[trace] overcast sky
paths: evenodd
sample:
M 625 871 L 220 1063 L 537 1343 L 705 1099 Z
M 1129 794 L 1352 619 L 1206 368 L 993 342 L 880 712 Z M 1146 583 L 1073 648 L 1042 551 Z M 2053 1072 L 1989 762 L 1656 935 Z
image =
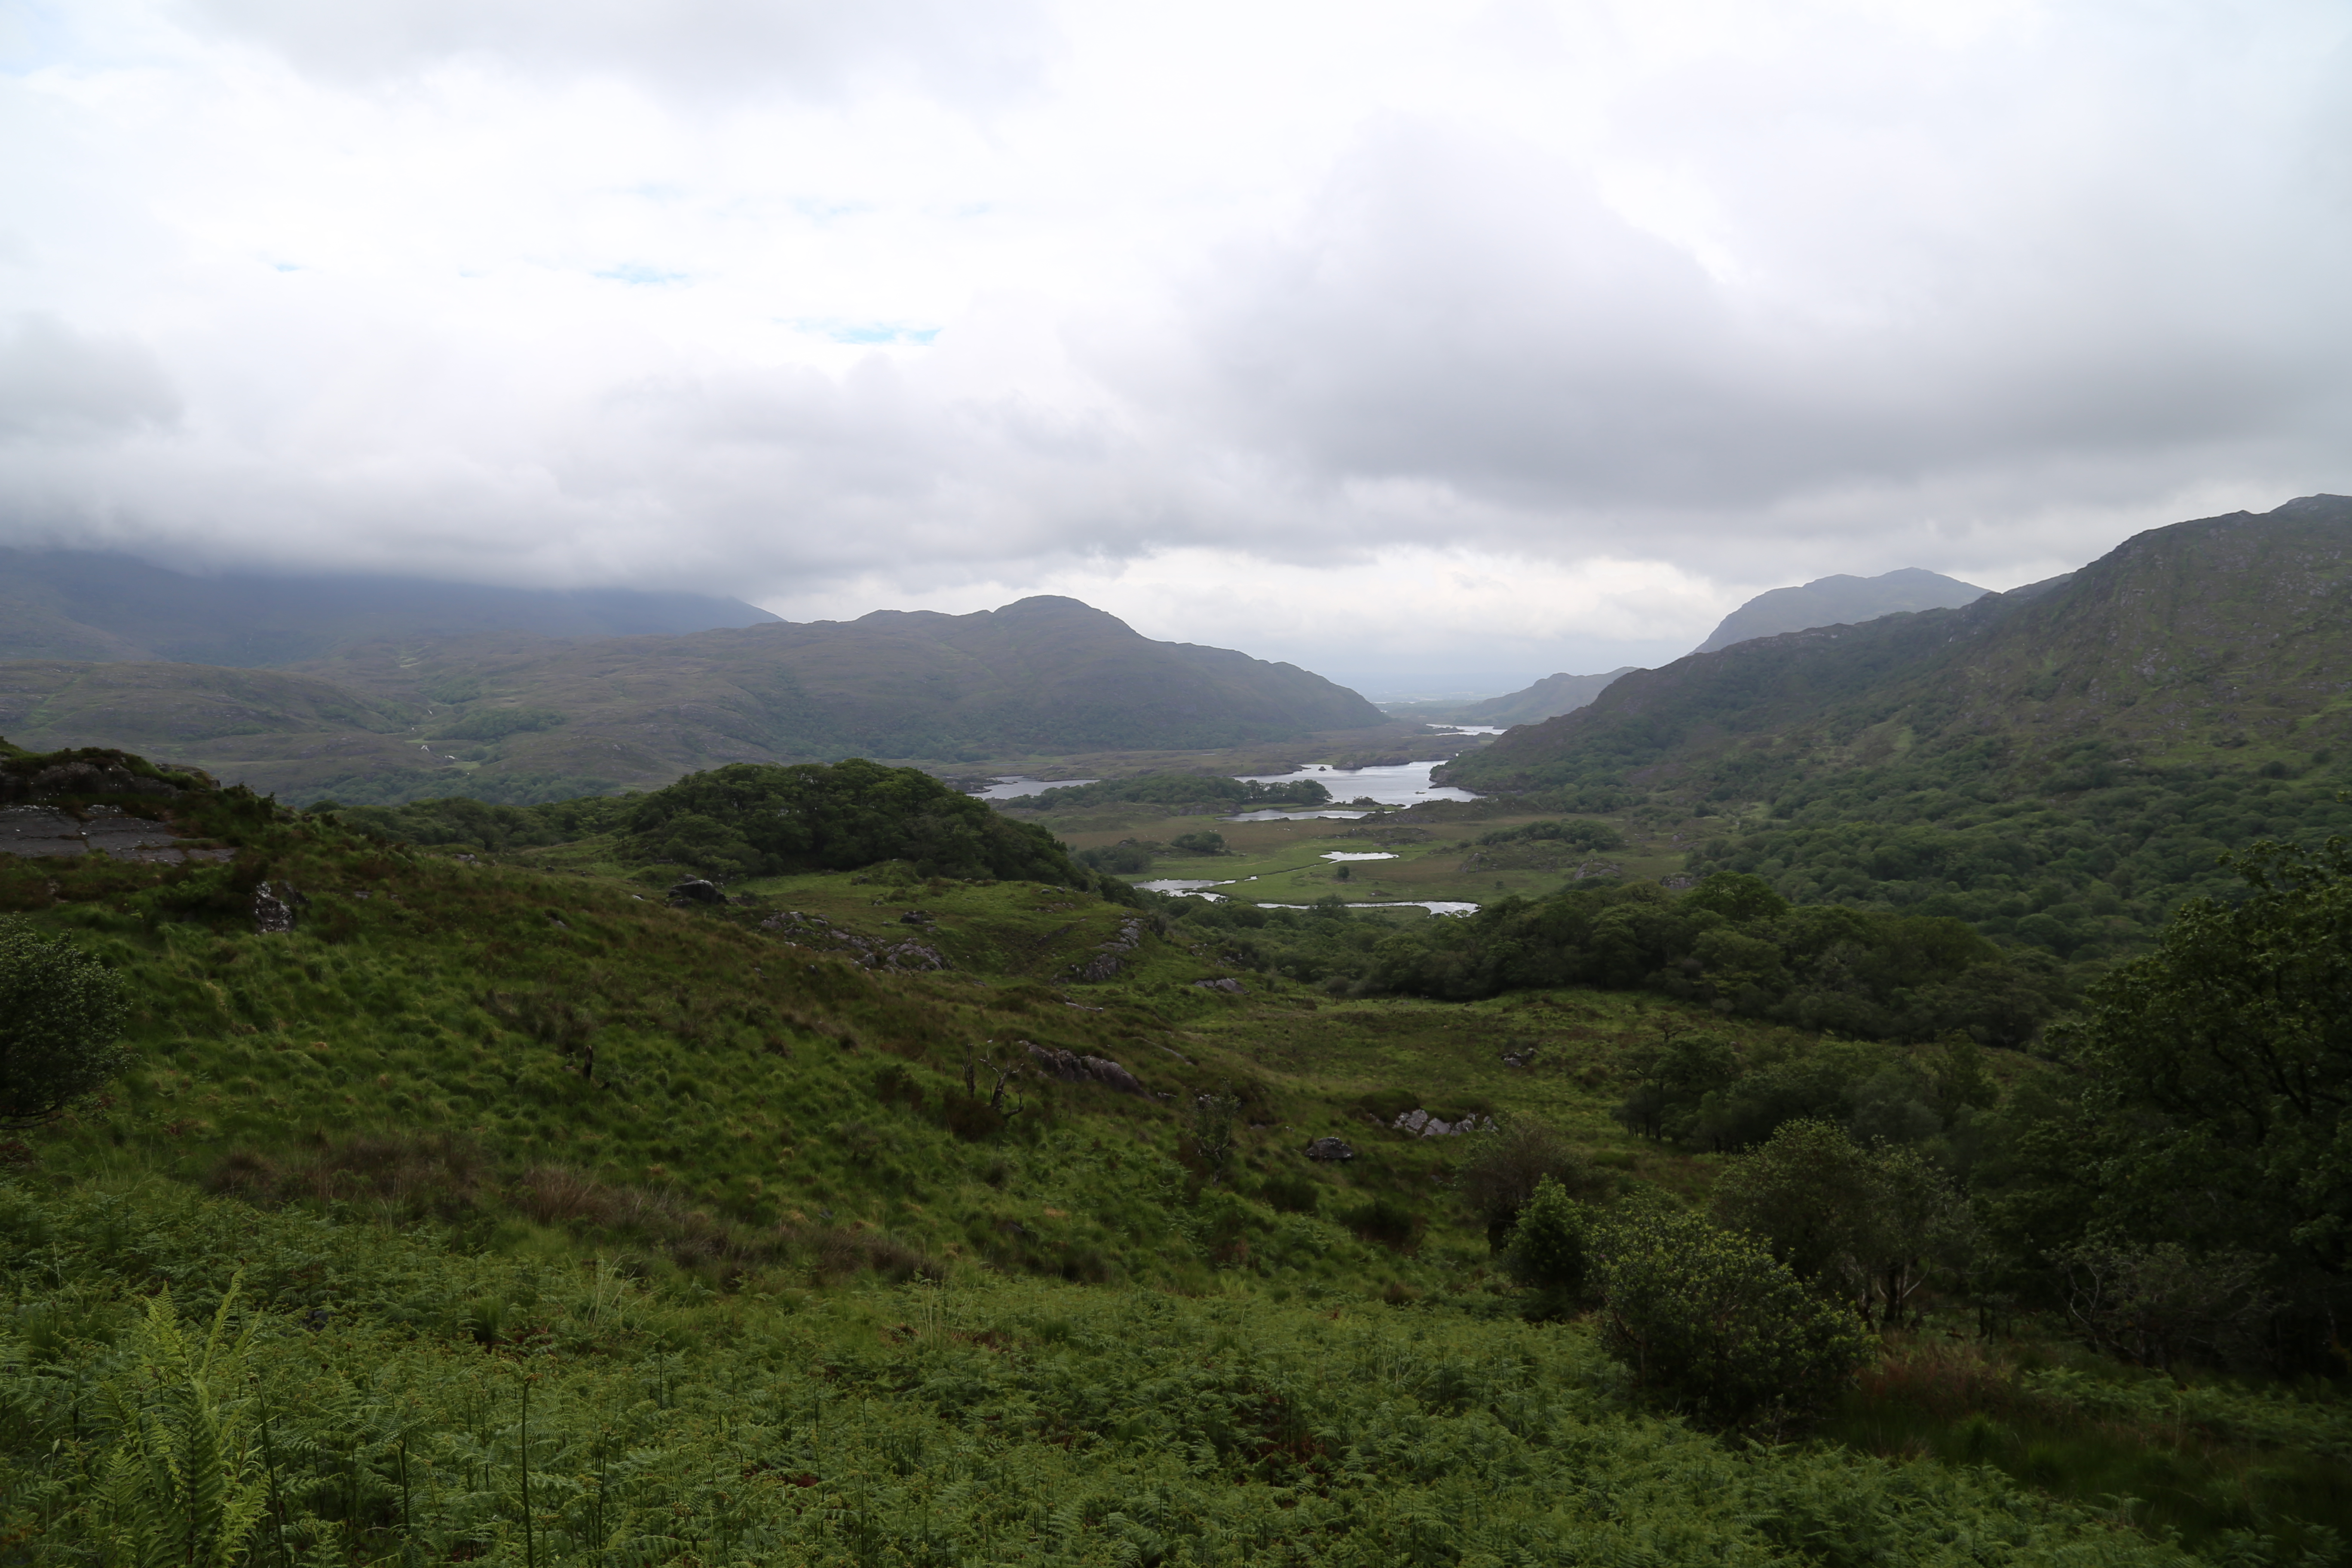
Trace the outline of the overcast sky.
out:
M 740 595 L 795 620 L 1070 593 L 1161 637 L 1291 658 L 1377 694 L 1475 689 L 1675 657 L 1754 592 L 1824 574 L 1921 565 L 2000 588 L 2072 568 L 2146 526 L 2352 487 L 2352 14 L 2343 0 L 2047 5 L 1628 0 L 1623 4 L 969 0 L 0 0 L 0 542 L 119 546 L 174 565 L 373 568 L 517 584 L 652 584 Z

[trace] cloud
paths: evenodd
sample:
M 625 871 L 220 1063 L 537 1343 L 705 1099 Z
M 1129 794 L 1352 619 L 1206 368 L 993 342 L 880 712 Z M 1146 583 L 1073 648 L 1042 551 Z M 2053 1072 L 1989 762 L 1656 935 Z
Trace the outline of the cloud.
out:
M 0 536 L 77 539 L 209 563 L 379 567 L 501 582 L 655 584 L 743 594 L 793 615 L 927 603 L 965 609 L 1048 588 L 1128 606 L 1159 636 L 1221 638 L 1351 667 L 1601 668 L 1692 642 L 1749 593 L 1827 574 L 1923 565 L 2000 587 L 2073 566 L 2145 526 L 2351 484 L 2340 436 L 2352 414 L 2352 18 L 2323 0 L 2232 8 L 2015 3 L 1942 9 L 1843 0 L 1729 8 L 1694 0 L 1141 5 L 440 0 L 97 0 L 0 79 L 0 134 L 47 155 L 0 166 L 1 275 L 27 314 L 0 331 Z
M 484 63 L 543 80 L 597 75 L 631 80 L 673 100 L 689 104 L 779 92 L 835 100 L 877 81 L 897 82 L 966 108 L 999 104 L 1034 91 L 1052 43 L 1044 17 L 1020 0 L 862 0 L 853 6 L 819 0 L 347 0 L 328 7 L 300 0 L 188 0 L 187 12 L 198 24 L 262 43 L 311 74 L 351 83 L 378 83 L 458 63 Z
M 26 312 L 0 328 L 0 441 L 45 439 L 76 444 L 173 422 L 179 413 L 180 401 L 152 352 L 128 339 L 83 334 L 46 312 Z

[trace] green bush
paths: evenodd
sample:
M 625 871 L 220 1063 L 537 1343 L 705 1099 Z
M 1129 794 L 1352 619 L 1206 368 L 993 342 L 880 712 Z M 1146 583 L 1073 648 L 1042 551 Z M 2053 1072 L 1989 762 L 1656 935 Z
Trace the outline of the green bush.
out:
M 1812 1295 L 1758 1241 L 1654 1203 L 1620 1206 L 1596 1228 L 1596 1271 L 1603 1348 L 1631 1373 L 1635 1389 L 1643 1398 L 1720 1426 L 1800 1427 L 1826 1410 L 1846 1390 L 1872 1352 L 1873 1341 L 1852 1310 Z
M 128 1004 L 121 979 L 98 960 L 64 939 L 46 937 L 19 916 L 0 916 L 0 1126 L 20 1128 L 40 1123 L 94 1091 L 123 1068 L 128 1055 L 115 1044 L 127 1020 Z
M 1548 1174 L 1540 1179 L 1534 1195 L 1519 1215 L 1504 1251 L 1505 1269 L 1515 1282 L 1536 1292 L 1543 1313 L 1555 1313 L 1570 1307 L 1585 1289 L 1591 1263 L 1591 1210 L 1573 1198 L 1558 1180 Z

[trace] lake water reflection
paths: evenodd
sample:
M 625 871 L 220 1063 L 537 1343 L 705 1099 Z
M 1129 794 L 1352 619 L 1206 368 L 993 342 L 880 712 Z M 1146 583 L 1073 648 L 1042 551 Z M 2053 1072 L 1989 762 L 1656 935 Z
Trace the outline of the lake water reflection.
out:
M 1319 763 L 1284 775 L 1265 775 L 1244 781 L 1276 784 L 1313 780 L 1329 790 L 1336 805 L 1367 798 L 1381 805 L 1402 806 L 1436 800 L 1469 801 L 1478 797 L 1467 791 L 1432 784 L 1431 772 L 1441 763 L 1433 761 L 1343 770 Z M 1250 813 L 1232 820 L 1262 820 L 1340 815 L 1327 808 L 1308 812 Z

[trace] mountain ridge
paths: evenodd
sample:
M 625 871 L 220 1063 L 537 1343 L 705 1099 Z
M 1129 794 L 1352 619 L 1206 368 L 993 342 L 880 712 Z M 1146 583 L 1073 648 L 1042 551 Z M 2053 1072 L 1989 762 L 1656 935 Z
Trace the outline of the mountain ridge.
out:
M 740 762 L 832 762 L 854 755 L 939 763 L 1085 750 L 1204 749 L 1384 725 L 1387 718 L 1360 696 L 1313 673 L 1233 650 L 1147 639 L 1116 617 L 1075 600 L 1040 596 L 964 616 L 886 610 L 851 622 L 783 623 L 623 638 L 557 639 L 514 632 L 347 644 L 324 658 L 266 673 L 182 663 L 21 660 L 0 664 L 0 729 L 35 746 L 110 745 L 163 752 L 265 789 L 379 803 L 459 793 L 514 802 L 666 784 L 682 773 Z
M 0 659 L 66 658 L 106 662 L 178 662 L 228 668 L 287 668 L 367 640 L 505 631 L 549 637 L 618 636 L 685 632 L 776 620 L 772 614 L 740 600 L 688 593 L 617 588 L 541 590 L 362 574 L 275 576 L 254 574 L 200 574 L 178 572 L 121 553 L 0 549 Z
M 2326 675 L 2327 647 L 2352 644 L 2352 498 L 2303 497 L 2266 514 L 2239 512 L 2145 531 L 2079 571 L 1952 608 L 1923 611 L 1744 641 L 1621 679 L 1590 707 L 1509 733 L 1444 771 L 1449 781 L 1470 788 L 1515 789 L 1612 777 L 1637 784 L 1704 776 L 1716 790 L 1804 767 L 1843 767 L 1923 744 L 1998 738 L 2018 763 L 2094 738 L 2148 754 L 2236 752 L 2259 740 L 2275 748 L 2304 727 L 2331 737 L 2345 726 L 2344 704 L 2316 696 L 2346 689 Z M 2284 674 L 2274 659 L 2299 648 L 2300 669 Z
M 1989 590 L 1920 568 L 1901 568 L 1870 578 L 1834 574 L 1795 586 L 1769 590 L 1752 598 L 1729 614 L 1693 652 L 1710 652 L 1739 642 L 1827 626 L 1862 623 L 1892 614 L 1958 607 L 1985 595 Z

